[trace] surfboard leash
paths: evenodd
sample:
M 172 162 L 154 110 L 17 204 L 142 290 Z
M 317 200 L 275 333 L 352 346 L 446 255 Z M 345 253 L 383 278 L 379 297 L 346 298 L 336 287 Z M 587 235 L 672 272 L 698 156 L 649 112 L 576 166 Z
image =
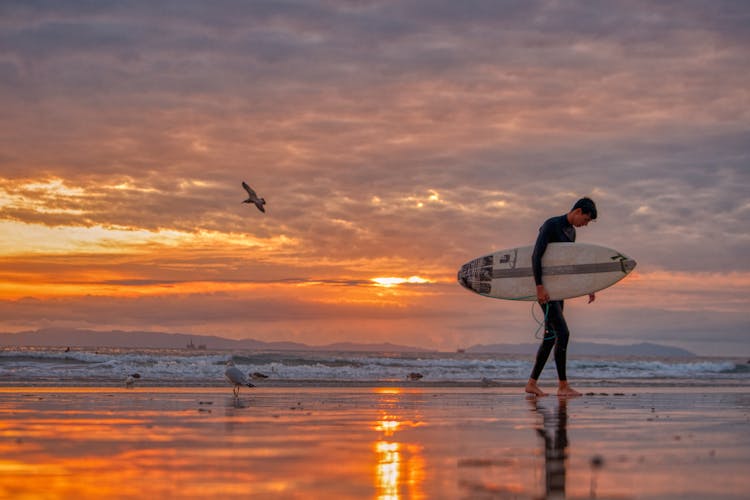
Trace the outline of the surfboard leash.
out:
M 544 341 L 554 339 L 556 338 L 556 334 L 554 331 L 548 332 L 546 328 L 547 321 L 549 308 L 549 304 L 545 303 L 543 306 L 540 304 L 544 311 L 544 316 L 541 321 L 537 318 L 534 312 L 534 307 L 535 303 L 533 301 L 531 310 L 531 314 L 533 318 L 538 324 L 537 328 L 534 333 L 534 337 L 538 340 L 542 340 Z M 542 329 L 544 329 L 544 334 L 543 338 L 540 338 L 539 334 Z M 551 333 L 551 336 L 547 336 L 548 333 Z
M 556 333 L 553 329 L 550 336 L 546 336 L 547 332 L 545 326 L 547 322 L 549 307 L 548 302 L 543 305 L 540 304 L 544 311 L 544 316 L 541 321 L 537 318 L 534 312 L 534 305 L 539 303 L 533 300 L 531 308 L 531 312 L 532 318 L 536 321 L 538 325 L 534 333 L 534 337 L 538 340 L 550 340 L 556 338 Z M 506 300 L 523 301 L 535 298 L 535 296 L 528 296 L 513 298 Z M 544 328 L 544 337 L 540 337 L 539 332 Z

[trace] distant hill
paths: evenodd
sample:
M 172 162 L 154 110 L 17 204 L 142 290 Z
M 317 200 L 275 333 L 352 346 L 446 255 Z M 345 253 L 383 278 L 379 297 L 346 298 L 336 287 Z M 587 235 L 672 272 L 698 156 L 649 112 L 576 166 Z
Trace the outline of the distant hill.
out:
M 354 351 L 403 352 L 429 352 L 429 350 L 415 347 L 385 343 L 368 344 L 350 343 L 338 343 L 316 346 L 293 342 L 266 342 L 253 339 L 234 340 L 215 336 L 196 335 L 176 333 L 133 331 L 98 331 L 79 329 L 51 328 L 32 331 L 0 334 L 0 345 L 6 346 L 73 347 L 163 348 L 168 349 L 185 348 L 189 345 L 215 350 L 311 350 Z
M 186 348 L 190 344 L 196 347 L 203 346 L 207 349 L 216 350 L 292 350 L 390 352 L 434 352 L 434 350 L 388 343 L 357 343 L 347 342 L 313 346 L 307 344 L 294 342 L 266 342 L 253 339 L 234 340 L 216 336 L 196 335 L 177 333 L 133 331 L 97 331 L 81 329 L 52 328 L 40 330 L 11 333 L 0 333 L 0 346 L 81 347 L 161 348 L 168 349 Z M 692 352 L 679 348 L 650 343 L 642 343 L 630 345 L 618 345 L 578 342 L 573 342 L 568 349 L 571 355 L 596 356 L 673 357 L 692 357 L 696 355 Z M 532 355 L 536 352 L 539 344 L 507 344 L 475 345 L 464 350 L 467 353 L 490 353 Z
M 646 357 L 692 357 L 697 356 L 690 351 L 680 348 L 651 343 L 642 343 L 627 345 L 620 345 L 580 342 L 571 342 L 568 349 L 569 355 L 596 356 L 623 356 Z M 537 350 L 539 344 L 506 344 L 476 345 L 464 350 L 470 353 L 493 353 L 514 354 L 533 355 Z

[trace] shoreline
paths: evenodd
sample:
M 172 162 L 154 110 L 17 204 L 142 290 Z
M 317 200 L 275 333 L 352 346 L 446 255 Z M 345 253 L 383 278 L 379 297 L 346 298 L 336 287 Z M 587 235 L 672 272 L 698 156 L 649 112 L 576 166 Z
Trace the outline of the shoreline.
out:
M 185 498 L 529 498 L 706 498 L 745 499 L 750 483 L 744 471 L 750 459 L 750 387 L 624 387 L 615 391 L 581 385 L 576 388 L 588 394 L 577 398 L 527 397 L 520 387 L 277 387 L 243 388 L 236 400 L 229 385 L 218 387 L 34 387 L 28 386 L 0 387 L 0 497 L 93 498 L 141 498 L 154 495 Z
M 352 380 L 330 379 L 267 379 L 251 382 L 257 387 L 251 390 L 262 388 L 276 389 L 295 388 L 305 389 L 328 388 L 367 388 L 430 389 L 519 389 L 523 392 L 527 379 L 509 380 L 493 380 L 489 383 L 479 380 Z M 571 385 L 580 392 L 600 392 L 604 389 L 611 391 L 617 391 L 661 389 L 733 389 L 750 391 L 750 380 L 742 379 L 713 379 L 707 380 L 676 378 L 657 379 L 593 380 L 589 379 L 571 380 Z M 125 388 L 124 379 L 112 377 L 107 379 L 71 378 L 65 380 L 41 378 L 37 380 L 26 380 L 0 379 L 0 391 L 4 388 L 52 388 L 56 387 L 85 388 Z M 166 388 L 219 389 L 229 387 L 226 380 L 218 376 L 209 382 L 194 380 L 165 380 L 153 381 L 141 377 L 133 388 L 153 389 Z M 548 391 L 555 390 L 557 383 L 556 379 L 543 377 L 538 384 Z

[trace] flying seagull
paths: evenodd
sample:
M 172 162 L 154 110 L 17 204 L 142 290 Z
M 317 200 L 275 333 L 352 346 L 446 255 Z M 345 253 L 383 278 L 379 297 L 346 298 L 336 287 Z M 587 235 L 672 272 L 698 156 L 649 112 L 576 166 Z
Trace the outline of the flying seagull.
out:
M 256 193 L 247 183 L 243 181 L 242 186 L 247 192 L 249 197 L 241 203 L 254 203 L 255 205 L 260 211 L 265 213 L 265 210 L 264 206 L 266 202 L 263 198 L 259 198 Z
M 238 397 L 240 388 L 243 385 L 250 387 L 254 387 L 254 385 L 250 383 L 244 373 L 234 365 L 234 362 L 230 359 L 226 364 L 227 368 L 225 372 L 225 376 L 234 387 L 233 391 L 235 397 Z

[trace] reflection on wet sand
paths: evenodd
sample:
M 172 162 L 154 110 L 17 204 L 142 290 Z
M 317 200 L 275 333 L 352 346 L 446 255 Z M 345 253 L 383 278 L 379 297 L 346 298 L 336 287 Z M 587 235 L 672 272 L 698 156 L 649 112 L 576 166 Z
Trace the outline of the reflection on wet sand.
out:
M 377 454 L 376 472 L 377 484 L 377 498 L 384 500 L 398 500 L 400 497 L 399 493 L 400 479 L 401 456 L 399 452 L 400 443 L 379 441 L 375 443 L 375 450 Z
M 546 407 L 546 403 L 539 402 L 539 398 L 534 397 L 529 399 L 533 410 L 541 417 L 540 424 L 535 430 L 544 441 L 544 456 L 545 498 L 549 500 L 564 499 L 566 495 L 566 454 L 568 445 L 567 422 L 568 418 L 567 407 L 568 402 L 567 398 L 558 398 L 557 411 L 553 412 Z
M 426 498 L 421 487 L 424 480 L 424 459 L 422 455 L 422 446 L 414 443 L 404 443 L 395 436 L 400 429 L 420 426 L 419 422 L 407 420 L 397 414 L 383 412 L 381 418 L 371 427 L 380 434 L 373 446 L 376 455 L 375 476 L 376 498 L 380 500 L 398 500 L 402 498 Z M 382 398 L 379 402 L 379 406 L 389 407 L 398 402 L 399 390 L 380 391 Z
M 392 499 L 423 498 L 607 498 L 655 500 L 666 498 L 746 498 L 750 484 L 744 472 L 750 462 L 750 436 L 746 431 L 750 415 L 750 397 L 745 389 L 681 392 L 677 389 L 626 396 L 600 396 L 561 401 L 553 397 L 528 402 L 516 392 L 465 388 L 386 390 L 364 388 L 278 388 L 258 390 L 235 405 L 225 388 L 0 388 L 0 498 L 369 498 Z

